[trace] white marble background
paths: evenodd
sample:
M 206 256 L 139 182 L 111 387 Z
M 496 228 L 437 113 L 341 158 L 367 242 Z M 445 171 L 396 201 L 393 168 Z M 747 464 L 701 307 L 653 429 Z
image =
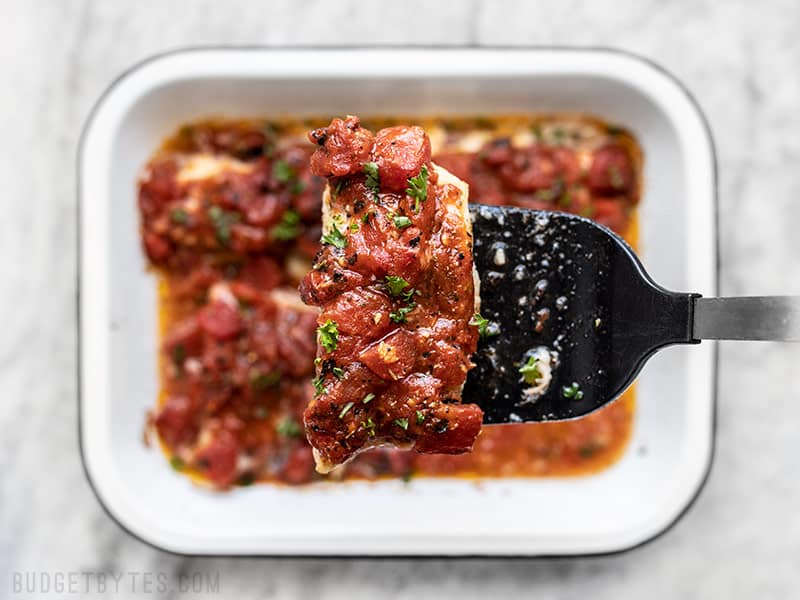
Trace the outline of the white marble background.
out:
M 219 597 L 245 598 L 505 597 L 528 595 L 542 599 L 703 598 L 791 598 L 800 593 L 800 481 L 797 458 L 800 453 L 800 347 L 749 343 L 723 345 L 717 455 L 709 482 L 697 503 L 676 527 L 656 542 L 626 555 L 592 559 L 533 561 L 353 560 L 329 561 L 186 559 L 157 552 L 122 532 L 102 511 L 83 477 L 76 438 L 75 209 L 75 156 L 79 131 L 93 103 L 119 71 L 155 52 L 192 44 L 403 44 L 407 43 L 608 45 L 631 50 L 660 62 L 688 85 L 710 119 L 718 149 L 721 180 L 722 293 L 727 294 L 800 293 L 800 3 L 794 0 L 741 1 L 573 0 L 521 1 L 351 1 L 111 0 L 0 1 L 0 270 L 3 282 L 0 309 L 0 597 L 14 597 L 11 576 L 14 570 L 107 572 L 148 571 L 176 574 L 200 571 L 220 574 Z M 124 584 L 115 598 L 133 594 L 132 584 Z

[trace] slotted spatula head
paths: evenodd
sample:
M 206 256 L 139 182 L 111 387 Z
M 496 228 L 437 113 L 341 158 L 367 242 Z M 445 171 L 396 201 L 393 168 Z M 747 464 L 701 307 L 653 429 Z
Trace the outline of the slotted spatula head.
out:
M 504 207 L 473 205 L 474 259 L 480 277 L 481 315 L 491 322 L 481 340 L 463 393 L 463 401 L 481 405 L 485 423 L 564 420 L 582 416 L 615 399 L 630 385 L 647 357 L 667 343 L 692 343 L 692 295 L 669 292 L 653 282 L 627 244 L 608 229 L 577 215 Z M 544 388 L 549 370 L 550 383 Z

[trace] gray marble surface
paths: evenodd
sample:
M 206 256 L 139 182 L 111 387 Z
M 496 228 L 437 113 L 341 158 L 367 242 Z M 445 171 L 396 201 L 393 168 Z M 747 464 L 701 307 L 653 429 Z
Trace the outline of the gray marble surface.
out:
M 190 44 L 545 44 L 618 46 L 656 60 L 686 83 L 708 115 L 718 147 L 721 209 L 722 290 L 723 294 L 800 293 L 800 35 L 800 5 L 796 0 L 660 2 L 656 0 L 546 1 L 291 1 L 44 0 L 24 2 L 0 1 L 0 183 L 0 271 L 4 281 L 0 305 L 0 597 L 14 597 L 13 571 L 56 573 L 165 573 L 173 588 L 181 573 L 219 573 L 218 597 L 375 598 L 534 596 L 538 598 L 791 598 L 800 593 L 800 482 L 797 463 L 800 452 L 800 347 L 746 343 L 722 346 L 717 454 L 710 479 L 698 502 L 678 525 L 655 543 L 621 556 L 589 559 L 533 561 L 353 560 L 332 561 L 186 559 L 157 552 L 122 532 L 102 511 L 83 476 L 77 444 L 75 284 L 75 156 L 80 127 L 99 94 L 122 69 L 155 52 Z M 118 586 L 107 584 L 105 596 L 125 597 L 145 589 L 145 581 L 129 576 Z M 66 597 L 68 590 L 45 597 Z

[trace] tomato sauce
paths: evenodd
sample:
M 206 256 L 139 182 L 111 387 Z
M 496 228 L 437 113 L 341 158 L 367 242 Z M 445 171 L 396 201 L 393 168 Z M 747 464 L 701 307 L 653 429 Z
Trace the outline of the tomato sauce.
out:
M 318 480 L 310 448 L 302 435 L 302 412 L 314 394 L 313 384 L 317 312 L 301 304 L 295 289 L 310 268 L 322 234 L 320 211 L 323 179 L 312 175 L 308 165 L 313 148 L 304 138 L 307 130 L 326 124 L 324 118 L 304 121 L 209 120 L 185 125 L 162 145 L 147 165 L 138 184 L 142 247 L 159 281 L 161 389 L 158 405 L 148 417 L 148 431 L 157 438 L 174 468 L 220 489 L 261 481 L 300 484 Z M 418 123 L 430 134 L 434 161 L 469 183 L 471 201 L 570 211 L 599 220 L 636 243 L 635 209 L 641 189 L 641 153 L 629 133 L 584 116 L 560 116 L 439 119 L 372 119 L 364 125 L 376 129 L 399 123 Z M 634 413 L 633 390 L 618 401 L 585 418 L 569 422 L 484 427 L 471 453 L 457 456 L 413 453 L 379 448 L 363 453 L 327 478 L 351 479 L 423 476 L 514 477 L 587 474 L 608 466 L 622 454 L 630 434 Z

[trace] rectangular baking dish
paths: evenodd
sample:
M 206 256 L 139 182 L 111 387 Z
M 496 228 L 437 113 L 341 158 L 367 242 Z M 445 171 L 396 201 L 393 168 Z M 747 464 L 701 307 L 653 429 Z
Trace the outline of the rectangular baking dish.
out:
M 175 52 L 150 59 L 122 75 L 101 98 L 87 123 L 79 152 L 80 436 L 85 470 L 103 506 L 125 529 L 154 546 L 178 553 L 230 555 L 570 555 L 619 551 L 644 543 L 669 527 L 691 503 L 705 479 L 712 457 L 716 367 L 713 344 L 670 348 L 654 358 L 640 375 L 633 437 L 621 461 L 593 477 L 483 480 L 421 479 L 405 484 L 400 481 L 323 483 L 301 488 L 259 485 L 222 494 L 199 488 L 171 471 L 159 451 L 142 445 L 143 418 L 158 396 L 156 279 L 146 273 L 138 239 L 135 187 L 136 174 L 162 139 L 182 123 L 205 116 L 434 115 L 554 112 L 586 112 L 632 129 L 645 152 L 645 191 L 640 213 L 641 256 L 653 277 L 667 287 L 713 295 L 716 290 L 715 174 L 712 141 L 702 116 L 687 92 L 665 72 L 635 56 L 607 50 L 523 49 L 200 49 Z

